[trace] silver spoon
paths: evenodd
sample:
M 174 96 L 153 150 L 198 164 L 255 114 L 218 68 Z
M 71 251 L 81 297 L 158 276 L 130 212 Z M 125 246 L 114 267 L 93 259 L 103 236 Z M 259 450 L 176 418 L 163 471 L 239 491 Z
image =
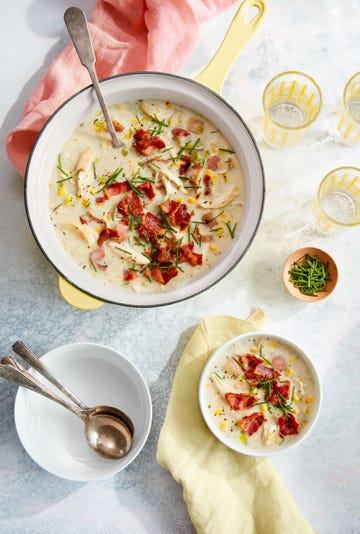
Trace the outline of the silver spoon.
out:
M 83 421 L 86 440 L 91 449 L 104 458 L 115 460 L 124 457 L 130 450 L 132 443 L 132 435 L 127 425 L 118 418 L 106 413 L 94 413 L 93 409 L 83 409 L 74 406 L 59 397 L 24 369 L 15 359 L 10 356 L 6 356 L 1 359 L 0 368 L 0 377 L 8 381 L 31 390 L 59 404 L 77 416 Z
M 80 399 L 55 377 L 48 367 L 34 354 L 29 347 L 25 345 L 22 341 L 18 340 L 12 345 L 12 350 L 32 367 L 42 375 L 60 391 L 71 400 L 80 408 L 86 410 L 92 410 L 93 415 L 104 414 L 108 414 L 112 416 L 117 417 L 128 426 L 132 436 L 134 433 L 134 426 L 132 421 L 124 412 L 117 408 L 111 406 L 101 405 L 91 408 L 84 404 Z
M 116 148 L 122 146 L 118 138 L 111 120 L 105 100 L 95 70 L 95 57 L 85 14 L 80 8 L 74 7 L 69 7 L 64 14 L 64 21 L 69 33 L 81 63 L 87 70 L 89 74 L 102 110 L 111 136 L 113 147 Z

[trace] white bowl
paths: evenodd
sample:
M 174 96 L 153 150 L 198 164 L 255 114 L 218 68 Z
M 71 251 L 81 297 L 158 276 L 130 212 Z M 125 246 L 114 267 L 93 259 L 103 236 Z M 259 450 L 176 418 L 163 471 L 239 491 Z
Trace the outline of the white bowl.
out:
M 305 439 L 314 427 L 319 415 L 322 398 L 322 394 L 321 385 L 318 373 L 313 363 L 308 355 L 299 347 L 292 342 L 280 336 L 271 334 L 264 332 L 251 332 L 231 339 L 214 352 L 207 362 L 202 372 L 199 385 L 199 402 L 201 411 L 204 419 L 208 427 L 215 437 L 225 445 L 231 449 L 237 452 L 252 456 L 268 456 L 276 454 L 297 445 Z M 209 401 L 207 396 L 206 385 L 213 370 L 215 364 L 220 362 L 225 355 L 230 355 L 233 350 L 233 346 L 238 343 L 242 343 L 248 339 L 255 340 L 266 339 L 273 343 L 285 344 L 290 350 L 294 354 L 300 358 L 306 365 L 313 384 L 311 408 L 307 423 L 301 429 L 299 434 L 287 437 L 281 444 L 258 448 L 244 443 L 232 434 L 230 439 L 219 426 L 219 420 L 215 418 L 208 408 Z M 247 413 L 244 409 L 238 412 L 240 418 Z M 263 354 L 266 356 L 266 349 Z M 226 405 L 225 398 L 223 403 Z
M 46 354 L 40 359 L 51 369 L 58 379 L 66 385 L 88 406 L 109 405 L 121 409 L 132 419 L 135 429 L 132 447 L 125 457 L 118 460 L 103 459 L 88 447 L 84 433 L 84 424 L 79 418 L 59 405 L 29 390 L 20 387 L 15 400 L 15 424 L 22 445 L 35 462 L 50 473 L 69 480 L 88 481 L 111 476 L 128 466 L 137 456 L 145 444 L 151 427 L 152 413 L 151 399 L 147 385 L 135 366 L 118 353 L 108 347 L 92 343 L 75 343 L 58 347 Z M 46 380 L 34 372 L 37 377 L 46 383 Z

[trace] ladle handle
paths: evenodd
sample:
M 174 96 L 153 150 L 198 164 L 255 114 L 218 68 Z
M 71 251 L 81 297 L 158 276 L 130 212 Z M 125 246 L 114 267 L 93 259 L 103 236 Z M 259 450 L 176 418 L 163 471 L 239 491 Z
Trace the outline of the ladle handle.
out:
M 42 375 L 60 391 L 82 409 L 86 409 L 87 407 L 81 400 L 77 398 L 75 394 L 70 391 L 66 386 L 62 384 L 33 352 L 20 340 L 13 343 L 12 350 L 32 367 Z
M 244 0 L 241 4 L 233 19 L 229 28 L 220 46 L 212 59 L 202 72 L 195 78 L 197 81 L 209 87 L 221 95 L 224 82 L 228 72 L 241 50 L 254 34 L 260 25 L 268 11 L 266 0 Z M 250 9 L 257 8 L 257 13 L 250 19 L 251 14 Z
M 64 14 L 64 21 L 69 33 L 81 63 L 88 71 L 107 124 L 112 140 L 113 146 L 116 147 L 122 146 L 117 136 L 109 114 L 108 110 L 95 70 L 95 56 L 87 22 L 85 14 L 82 9 L 75 7 L 69 7 Z
M 33 391 L 59 404 L 81 418 L 83 418 L 83 416 L 76 407 L 72 406 L 52 392 L 29 373 L 10 357 L 6 356 L 1 359 L 0 368 L 0 377 L 8 381 L 17 385 Z

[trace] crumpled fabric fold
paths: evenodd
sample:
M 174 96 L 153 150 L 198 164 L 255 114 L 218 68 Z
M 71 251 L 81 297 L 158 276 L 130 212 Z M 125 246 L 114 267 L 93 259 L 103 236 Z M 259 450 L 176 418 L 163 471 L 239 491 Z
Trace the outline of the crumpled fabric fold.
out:
M 140 71 L 157 71 L 175 73 L 179 71 L 195 47 L 199 37 L 200 23 L 232 5 L 237 0 L 98 0 L 88 23 L 96 57 L 96 71 L 100 80 L 121 73 Z M 9 159 L 21 175 L 25 175 L 28 159 L 32 148 L 41 129 L 48 119 L 70 96 L 91 83 L 86 70 L 80 63 L 72 44 L 70 44 L 53 60 L 43 78 L 34 89 L 25 106 L 23 119 L 8 135 L 6 147 Z

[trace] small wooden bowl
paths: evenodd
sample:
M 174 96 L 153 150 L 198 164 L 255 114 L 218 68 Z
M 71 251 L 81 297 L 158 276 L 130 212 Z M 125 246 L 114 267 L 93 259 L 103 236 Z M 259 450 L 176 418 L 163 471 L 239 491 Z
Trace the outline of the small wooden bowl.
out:
M 285 287 L 292 296 L 300 300 L 307 302 L 317 302 L 327 297 L 334 289 L 337 283 L 338 277 L 338 272 L 336 264 L 332 257 L 324 251 L 320 249 L 312 247 L 306 247 L 297 250 L 290 255 L 285 262 L 283 270 L 283 279 Z M 289 279 L 289 271 L 295 262 L 301 259 L 301 258 L 307 254 L 318 257 L 323 264 L 329 264 L 327 268 L 330 276 L 330 279 L 326 282 L 326 286 L 325 290 L 317 293 L 317 296 L 312 296 L 301 293 L 299 289 L 292 284 Z

